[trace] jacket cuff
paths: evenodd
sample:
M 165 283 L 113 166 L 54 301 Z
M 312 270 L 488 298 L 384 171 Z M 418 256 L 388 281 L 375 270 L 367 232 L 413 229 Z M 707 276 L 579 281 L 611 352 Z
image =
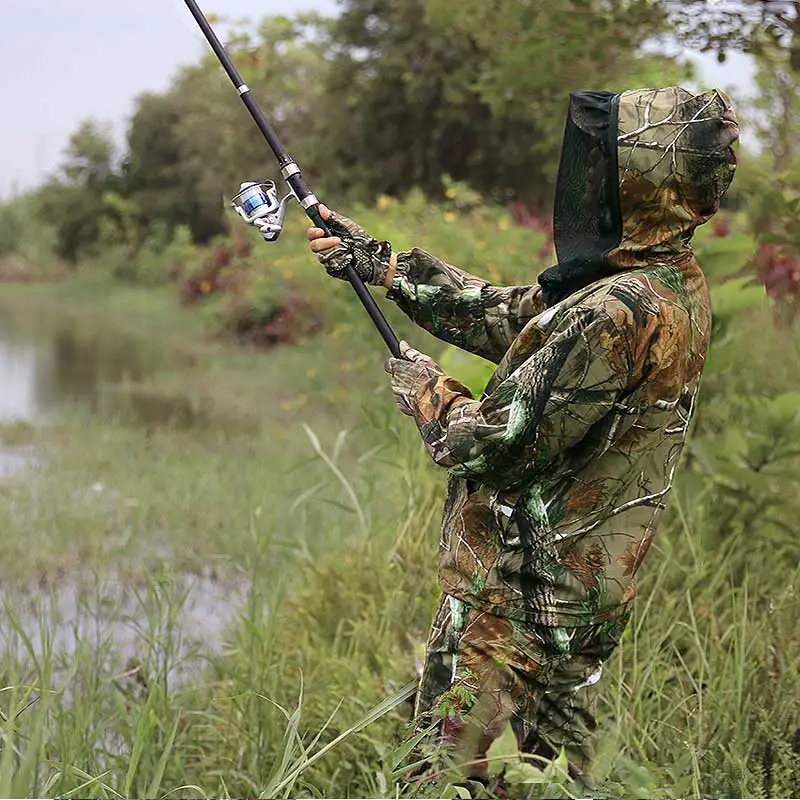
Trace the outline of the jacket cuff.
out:
M 421 426 L 432 421 L 443 422 L 450 410 L 463 402 L 475 400 L 469 388 L 451 376 L 438 374 L 428 377 L 419 382 L 413 392 L 415 417 L 418 425 Z
M 414 262 L 413 250 L 396 252 L 396 268 L 391 287 L 387 291 L 386 298 L 395 301 L 403 297 L 402 284 L 408 280 L 409 274 L 413 268 Z

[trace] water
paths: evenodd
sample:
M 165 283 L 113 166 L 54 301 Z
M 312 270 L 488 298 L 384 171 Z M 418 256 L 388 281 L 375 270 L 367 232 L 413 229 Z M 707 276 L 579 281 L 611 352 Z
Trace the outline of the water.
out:
M 0 439 L 0 479 L 7 478 L 35 462 L 34 454 L 28 446 L 14 444 L 25 424 L 36 424 L 51 421 L 65 404 L 82 403 L 98 413 L 133 415 L 146 423 L 173 422 L 191 424 L 195 419 L 181 407 L 180 398 L 166 403 L 141 391 L 141 384 L 165 359 L 154 345 L 67 317 L 47 317 L 40 313 L 24 313 L 1 308 L 0 313 L 0 424 L 4 433 Z M 17 424 L 16 434 L 8 427 Z
M 72 317 L 47 318 L 39 314 L 13 312 L 0 308 L 0 487 L 6 479 L 34 481 L 36 460 L 46 458 L 46 453 L 37 453 L 24 441 L 32 426 L 53 421 L 65 406 L 78 404 L 105 418 L 122 416 L 144 426 L 167 424 L 183 427 L 204 423 L 203 415 L 186 397 L 158 395 L 149 379 L 157 370 L 171 367 L 167 357 L 155 341 L 130 336 Z M 82 639 L 96 637 L 98 625 L 106 630 L 121 655 L 131 655 L 142 635 L 134 629 L 143 616 L 135 589 L 112 576 L 68 576 L 44 592 L 37 583 L 0 587 L 0 618 L 4 606 L 14 610 L 27 634 L 36 641 L 41 623 L 52 632 L 55 648 L 67 655 L 75 651 Z M 187 595 L 176 621 L 183 643 L 182 652 L 200 642 L 205 652 L 217 649 L 242 600 L 240 590 L 208 576 L 180 575 L 172 576 L 178 593 Z M 87 600 L 87 587 L 94 587 L 95 598 Z M 96 618 L 86 614 L 95 604 Z M 3 644 L 2 624 L 0 628 L 0 649 Z M 44 593 L 48 602 L 40 604 Z
M 109 573 L 104 576 L 92 575 L 61 580 L 48 586 L 38 582 L 6 589 L 0 586 L 0 649 L 15 643 L 19 650 L 19 638 L 6 615 L 13 615 L 26 632 L 37 656 L 42 654 L 41 628 L 46 629 L 51 648 L 63 658 L 73 657 L 82 643 L 108 642 L 109 655 L 118 666 L 128 660 L 159 648 L 159 641 L 170 636 L 175 658 L 182 662 L 183 672 L 190 671 L 203 657 L 220 650 L 230 626 L 246 598 L 248 589 L 246 580 L 233 587 L 207 570 L 205 574 L 183 574 L 151 578 L 149 585 L 142 580 L 135 584 Z
M 19 312 L 9 313 L 5 309 L 0 312 L 0 422 L 20 421 L 39 422 L 50 418 L 66 403 L 81 402 L 96 410 L 109 408 L 109 399 L 115 396 L 114 388 L 131 387 L 131 392 L 158 367 L 164 364 L 165 359 L 155 343 L 141 340 L 71 318 L 48 319 L 39 314 L 32 318 Z M 169 408 L 160 408 L 161 414 L 154 407 L 154 419 L 169 419 Z
M 37 364 L 36 349 L 29 345 L 16 345 L 6 341 L 0 341 L 0 413 L 0 420 L 31 420 L 40 416 L 42 411 L 36 389 L 36 368 Z

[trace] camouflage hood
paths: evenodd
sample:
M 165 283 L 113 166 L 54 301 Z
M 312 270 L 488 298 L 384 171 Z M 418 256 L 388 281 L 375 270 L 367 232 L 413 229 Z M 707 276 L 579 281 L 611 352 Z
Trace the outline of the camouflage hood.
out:
M 733 178 L 736 162 L 733 146 L 738 138 L 738 123 L 728 97 L 719 90 L 696 94 L 677 87 L 628 91 L 617 95 L 606 91 L 571 94 L 556 188 L 554 211 L 554 235 L 558 264 L 539 275 L 545 303 L 549 306 L 596 281 L 622 270 L 675 260 L 690 252 L 690 239 L 696 227 L 714 215 Z

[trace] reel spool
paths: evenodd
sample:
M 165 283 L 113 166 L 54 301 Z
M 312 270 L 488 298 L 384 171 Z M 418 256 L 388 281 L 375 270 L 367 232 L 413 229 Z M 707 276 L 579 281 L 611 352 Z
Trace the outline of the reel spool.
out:
M 234 209 L 247 224 L 251 224 L 258 228 L 267 242 L 275 242 L 282 231 L 288 201 L 294 198 L 292 191 L 279 201 L 275 184 L 272 180 L 263 183 L 247 182 L 241 184 L 239 193 L 232 199 L 231 204 Z

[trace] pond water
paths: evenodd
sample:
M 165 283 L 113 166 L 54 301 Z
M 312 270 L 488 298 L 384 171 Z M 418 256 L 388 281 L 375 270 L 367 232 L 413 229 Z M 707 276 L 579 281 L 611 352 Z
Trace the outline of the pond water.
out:
M 42 314 L 0 308 L 0 423 L 5 431 L 16 423 L 42 423 L 54 418 L 62 406 L 78 402 L 96 411 L 133 412 L 143 420 L 167 421 L 178 416 L 180 409 L 140 400 L 135 391 L 119 391 L 124 387 L 133 387 L 148 376 L 164 359 L 152 343 L 144 344 L 141 340 L 83 322 L 73 317 L 52 317 Z M 14 436 L 4 435 L 0 440 L 0 480 L 32 463 L 33 454 L 27 446 L 14 446 Z
M 77 404 L 105 417 L 121 415 L 142 425 L 163 424 L 190 426 L 199 422 L 202 416 L 185 397 L 162 396 L 148 388 L 148 378 L 157 370 L 171 367 L 167 356 L 153 339 L 124 335 L 74 317 L 46 317 L 0 307 L 0 483 L 9 478 L 36 481 L 35 462 L 46 457 L 25 443 L 25 427 L 53 421 L 64 406 Z M 57 648 L 67 653 L 74 651 L 82 637 L 88 634 L 86 604 L 77 602 L 91 590 L 105 595 L 97 607 L 98 618 L 122 654 L 133 652 L 137 638 L 131 623 L 142 616 L 134 589 L 111 576 L 77 576 L 67 576 L 46 592 L 34 581 L 30 585 L 0 586 L 0 618 L 5 606 L 12 610 L 35 642 L 40 624 L 50 628 Z M 209 576 L 175 575 L 176 591 L 186 597 L 178 615 L 178 626 L 187 648 L 202 640 L 207 651 L 218 646 L 239 604 L 241 587 L 231 587 Z M 9 627 L 0 624 L 0 650 Z M 113 616 L 103 612 L 111 607 Z M 39 604 L 47 596 L 46 607 Z
M 114 392 L 115 387 L 132 386 L 146 379 L 156 368 L 165 364 L 165 357 L 155 342 L 121 334 L 71 317 L 49 318 L 42 314 L 34 316 L 0 309 L 0 421 L 42 421 L 53 415 L 65 403 L 82 402 L 95 409 L 108 407 L 109 399 L 125 393 Z M 169 418 L 170 409 L 154 406 L 150 409 L 154 419 Z M 147 409 L 142 406 L 143 418 L 147 420 Z

